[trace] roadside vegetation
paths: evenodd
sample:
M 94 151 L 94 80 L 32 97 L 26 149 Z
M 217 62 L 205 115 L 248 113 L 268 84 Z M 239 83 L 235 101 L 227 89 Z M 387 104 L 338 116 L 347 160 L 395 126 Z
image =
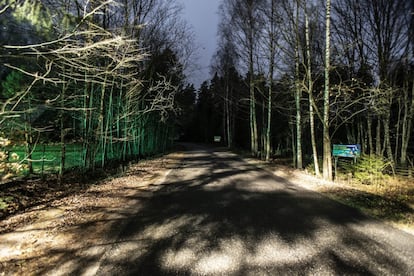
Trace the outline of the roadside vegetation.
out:
M 187 84 L 184 73 L 194 52 L 191 29 L 181 17 L 182 6 L 175 1 L 115 1 L 48 1 L 0 0 L 0 22 L 2 26 L 0 54 L 0 183 L 14 178 L 29 177 L 57 174 L 60 183 L 67 172 L 76 168 L 79 174 L 112 167 L 116 163 L 122 170 L 128 163 L 138 161 L 143 158 L 166 151 L 171 145 L 176 134 L 175 125 L 181 113 L 178 103 L 182 91 Z M 171 34 L 170 29 L 177 30 Z
M 123 172 L 132 164 L 168 151 L 176 136 L 176 125 L 182 115 L 180 107 L 183 91 L 187 84 L 185 73 L 194 54 L 193 34 L 189 25 L 181 18 L 183 6 L 176 1 L 155 0 L 59 1 L 0 0 L 0 23 L 2 27 L 0 49 L 0 218 L 57 198 L 82 190 L 102 177 Z
M 408 230 L 414 234 L 414 180 L 411 169 L 400 171 L 400 174 L 392 175 L 391 164 L 378 156 L 372 156 L 362 156 L 354 165 L 352 162 L 342 163 L 339 167 L 336 181 L 339 185 L 323 187 L 320 191 L 326 195 L 345 204 L 359 209 L 368 215 L 386 221 L 391 224 L 400 228 Z
M 323 187 L 320 191 L 324 194 L 347 205 L 358 208 L 367 215 L 374 217 L 387 222 L 401 229 L 414 233 L 414 184 L 412 179 L 402 178 L 388 178 L 380 183 L 369 185 L 354 180 L 350 181 L 346 181 L 342 185 L 335 187 Z

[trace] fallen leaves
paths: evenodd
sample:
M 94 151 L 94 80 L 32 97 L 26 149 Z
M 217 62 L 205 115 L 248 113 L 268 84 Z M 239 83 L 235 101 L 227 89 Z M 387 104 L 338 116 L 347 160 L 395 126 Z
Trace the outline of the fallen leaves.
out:
M 127 172 L 121 176 L 108 178 L 89 183 L 73 181 L 64 183 L 60 186 L 51 180 L 43 182 L 39 181 L 31 181 L 17 185 L 1 191 L 2 196 L 9 194 L 18 199 L 16 206 L 9 210 L 8 217 L 0 221 L 0 271 L 4 271 L 8 275 L 40 275 L 53 270 L 58 264 L 70 270 L 70 264 L 81 264 L 85 258 L 97 258 L 104 253 L 104 246 L 107 242 L 107 235 L 119 226 L 121 220 L 130 214 L 137 211 L 139 204 L 138 195 L 150 192 L 154 187 L 155 180 L 169 169 L 177 165 L 181 154 L 171 154 L 164 157 L 147 160 L 131 166 Z

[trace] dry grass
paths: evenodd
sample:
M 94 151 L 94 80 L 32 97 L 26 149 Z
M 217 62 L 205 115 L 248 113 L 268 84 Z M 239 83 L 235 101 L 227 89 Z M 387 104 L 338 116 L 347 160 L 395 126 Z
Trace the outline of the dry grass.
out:
M 365 213 L 371 216 L 385 221 L 397 227 L 412 233 L 414 233 L 414 182 L 412 178 L 394 178 L 388 177 L 380 182 L 370 185 L 363 184 L 354 180 L 348 181 L 340 180 L 340 186 L 327 186 L 318 190 L 328 196 L 343 203 L 357 208 L 361 210 Z

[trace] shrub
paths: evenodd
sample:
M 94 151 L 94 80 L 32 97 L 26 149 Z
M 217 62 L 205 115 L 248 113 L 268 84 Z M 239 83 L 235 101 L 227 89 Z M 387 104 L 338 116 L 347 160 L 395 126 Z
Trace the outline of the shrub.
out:
M 8 146 L 11 144 L 10 140 L 6 139 L 7 138 L 0 137 L 0 180 L 4 180 L 19 174 L 20 173 L 24 170 L 24 165 L 19 162 L 19 158 L 18 154 L 8 152 L 6 148 Z
M 364 184 L 377 184 L 385 178 L 385 171 L 391 164 L 383 158 L 379 156 L 373 155 L 362 155 L 353 166 L 353 174 L 354 178 Z

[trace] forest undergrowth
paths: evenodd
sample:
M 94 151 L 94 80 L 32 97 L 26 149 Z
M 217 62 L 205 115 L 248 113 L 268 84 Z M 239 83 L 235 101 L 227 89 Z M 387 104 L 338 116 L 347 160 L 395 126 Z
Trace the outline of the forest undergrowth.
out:
M 383 220 L 396 227 L 414 234 L 414 182 L 412 178 L 402 177 L 389 177 L 375 184 L 364 184 L 356 180 L 343 178 L 338 180 L 338 185 L 330 186 L 328 185 L 318 190 L 327 196 L 350 206 L 358 208 L 367 215 Z

